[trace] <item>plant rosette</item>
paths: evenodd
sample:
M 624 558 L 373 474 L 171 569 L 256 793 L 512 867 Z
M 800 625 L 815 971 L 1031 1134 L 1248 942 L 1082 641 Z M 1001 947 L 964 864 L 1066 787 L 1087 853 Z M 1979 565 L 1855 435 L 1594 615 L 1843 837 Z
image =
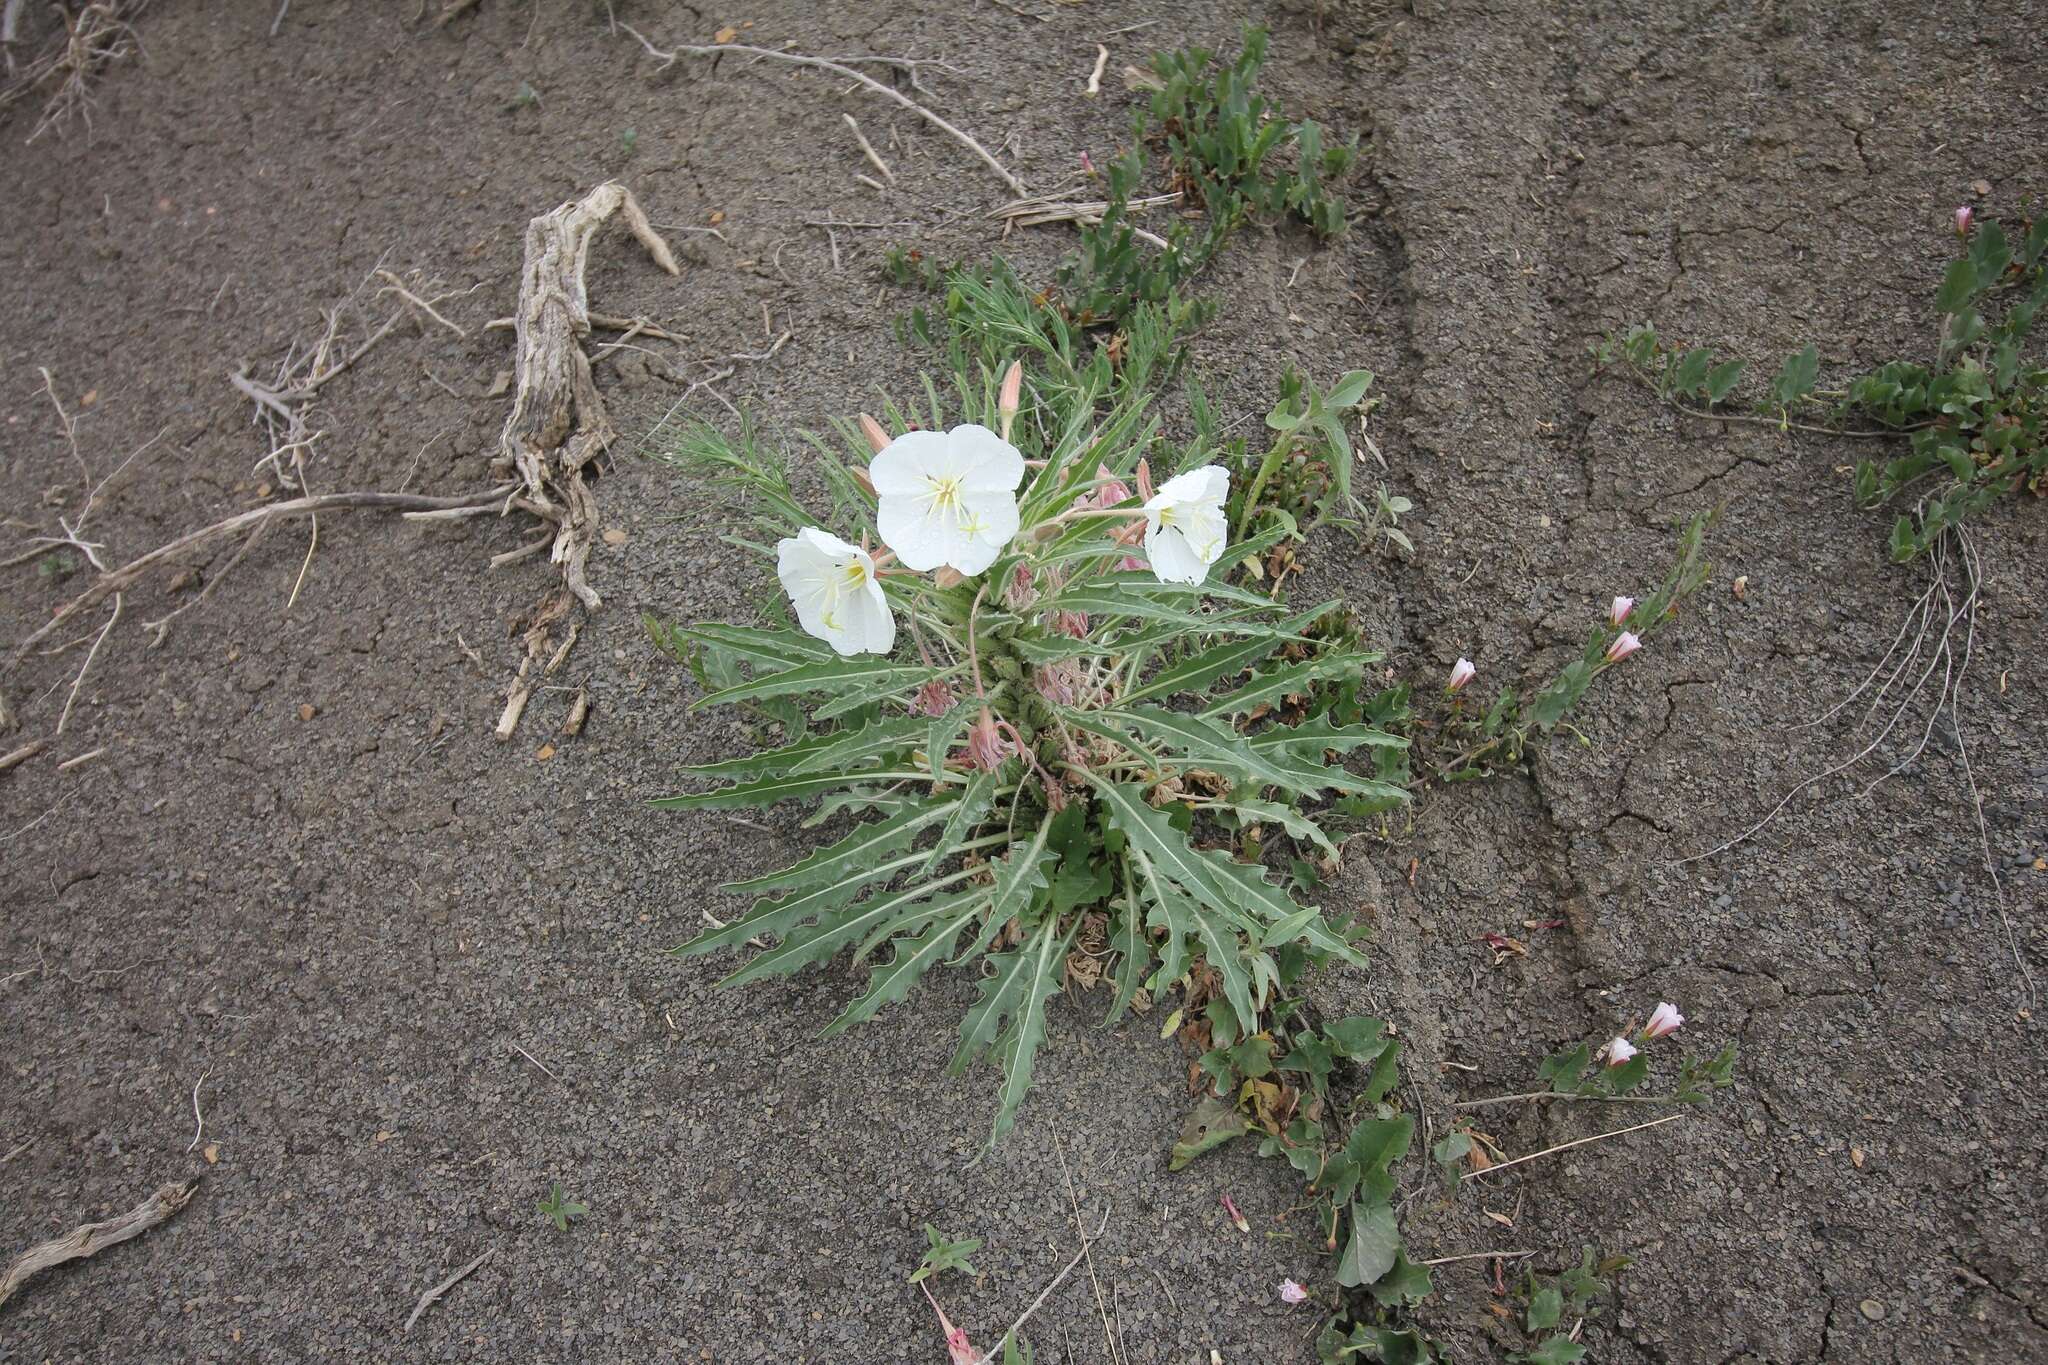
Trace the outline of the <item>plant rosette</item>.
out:
M 771 549 L 792 622 L 771 628 L 716 624 L 679 627 L 666 637 L 710 687 L 696 705 L 751 704 L 784 726 L 783 747 L 689 770 L 727 785 L 657 802 L 675 809 L 734 808 L 823 796 L 815 821 L 850 814 L 853 830 L 788 867 L 726 888 L 756 898 L 748 913 L 676 950 L 689 955 L 775 938 L 727 979 L 733 985 L 850 954 L 876 962 L 867 986 L 826 1032 L 868 1019 L 940 964 L 974 971 L 982 988 L 964 1022 L 953 1071 L 988 1053 L 1004 1073 L 994 1138 L 1011 1128 L 1046 1031 L 1048 1001 L 1066 985 L 1112 985 L 1111 1020 L 1206 965 L 1241 1018 L 1255 1019 L 1279 985 L 1281 952 L 1363 963 L 1347 936 L 1273 878 L 1259 858 L 1265 826 L 1336 856 L 1321 822 L 1334 805 L 1401 801 L 1401 786 L 1346 770 L 1343 755 L 1406 745 L 1340 702 L 1377 659 L 1349 633 L 1310 633 L 1336 602 L 1298 612 L 1225 579 L 1294 532 L 1289 525 L 1232 543 L 1227 469 L 1199 462 L 1154 486 L 1146 454 L 1165 451 L 1144 395 L 1113 383 L 1050 384 L 1012 445 L 1024 384 L 1014 363 L 1000 386 L 960 384 L 969 419 L 942 431 L 934 394 L 930 427 L 889 434 L 870 417 L 846 428 L 852 463 L 819 444 L 839 506 L 838 530 L 816 525 L 784 479 L 707 429 L 693 434 L 690 460 L 758 494 L 780 536 Z

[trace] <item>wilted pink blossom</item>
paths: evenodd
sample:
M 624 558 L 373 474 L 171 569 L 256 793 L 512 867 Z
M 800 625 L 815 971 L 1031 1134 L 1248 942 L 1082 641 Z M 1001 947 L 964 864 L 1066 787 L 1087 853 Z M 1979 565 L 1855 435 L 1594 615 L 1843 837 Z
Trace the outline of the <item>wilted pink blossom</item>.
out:
M 1045 700 L 1056 706 L 1071 706 L 1077 701 L 1081 685 L 1081 672 L 1078 660 L 1066 659 L 1040 666 L 1033 671 L 1033 686 Z
M 1050 627 L 1056 632 L 1077 639 L 1086 639 L 1089 631 L 1089 620 L 1087 612 L 1063 610 L 1054 614 Z
M 933 679 L 921 685 L 914 695 L 912 709 L 914 713 L 928 717 L 938 717 L 949 711 L 954 704 L 955 698 L 952 688 L 944 679 Z
M 1616 1037 L 1608 1045 L 1606 1051 L 1606 1066 L 1611 1067 L 1621 1066 L 1637 1055 L 1638 1049 L 1622 1037 Z
M 946 1337 L 950 1365 L 979 1365 L 983 1357 L 972 1346 L 965 1331 L 953 1325 L 931 1292 L 929 1285 L 919 1284 L 933 1308 Z
M 1628 596 L 1617 596 L 1612 600 L 1609 617 L 1611 626 L 1619 627 L 1625 623 L 1634 607 L 1635 599 Z
M 1972 208 L 1966 205 L 1956 208 L 1954 215 L 1954 225 L 1956 234 L 1959 239 L 1967 238 L 1972 228 L 1974 213 Z
M 1685 1023 L 1684 1017 L 1674 1004 L 1660 1001 L 1642 1029 L 1642 1035 L 1645 1040 L 1660 1038 L 1676 1031 Z
M 971 767 L 986 771 L 996 770 L 1010 755 L 1012 747 L 1002 736 L 989 710 L 984 706 L 975 722 L 969 727 L 966 738 L 967 759 Z
M 1028 562 L 1020 559 L 1004 589 L 1003 598 L 1005 606 L 1014 611 L 1020 612 L 1029 609 L 1037 600 L 1032 571 Z
M 1611 663 L 1618 663 L 1637 651 L 1642 646 L 1639 637 L 1633 632 L 1623 631 L 1609 646 L 1605 654 L 1606 660 Z
M 1282 1281 L 1279 1287 L 1279 1295 L 1283 1301 L 1289 1304 L 1298 1304 L 1307 1300 L 1309 1295 L 1306 1289 L 1290 1278 Z
M 1463 689 L 1476 675 L 1476 668 L 1468 658 L 1460 657 L 1456 662 L 1449 676 L 1446 692 L 1455 693 Z

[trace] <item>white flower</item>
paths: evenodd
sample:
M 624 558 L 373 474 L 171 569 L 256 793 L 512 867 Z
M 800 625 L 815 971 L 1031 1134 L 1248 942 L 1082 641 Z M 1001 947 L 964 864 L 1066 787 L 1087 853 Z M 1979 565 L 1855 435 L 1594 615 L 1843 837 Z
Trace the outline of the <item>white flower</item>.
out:
M 1164 483 L 1142 506 L 1146 519 L 1145 548 L 1153 570 L 1161 582 L 1202 583 L 1209 567 L 1222 556 L 1227 542 L 1228 530 L 1224 507 L 1229 491 L 1229 472 L 1221 466 L 1207 465 L 1178 475 Z
M 1660 1038 L 1676 1031 L 1685 1023 L 1684 1017 L 1674 1004 L 1660 1001 L 1642 1029 L 1642 1035 L 1645 1040 Z
M 1289 1304 L 1298 1304 L 1304 1302 L 1309 1296 L 1305 1288 L 1290 1278 L 1282 1281 L 1279 1287 L 1279 1295 L 1283 1301 Z
M 1620 1066 L 1626 1063 L 1637 1055 L 1638 1049 L 1624 1038 L 1616 1036 L 1606 1047 L 1606 1065 L 1611 1068 Z
M 1611 625 L 1618 628 L 1627 620 L 1634 607 L 1635 599 L 1629 596 L 1616 596 L 1611 602 L 1609 618 Z
M 1636 652 L 1641 646 L 1641 640 L 1635 632 L 1622 631 L 1607 649 L 1604 657 L 1610 663 L 1618 663 Z
M 1476 674 L 1476 668 L 1468 658 L 1460 657 L 1456 662 L 1449 676 L 1446 691 L 1452 693 L 1458 692 L 1470 682 Z
M 1020 452 L 986 428 L 968 423 L 946 432 L 913 431 L 896 438 L 872 460 L 868 471 L 879 499 L 877 526 L 883 538 L 906 567 L 925 572 L 945 565 L 968 577 L 985 571 L 1018 530 L 1019 516 L 1014 492 L 1022 480 L 1025 468 Z
M 803 631 L 828 642 L 840 656 L 868 653 L 887 654 L 894 645 L 895 627 L 870 554 L 814 526 L 778 542 L 778 577 L 797 610 Z

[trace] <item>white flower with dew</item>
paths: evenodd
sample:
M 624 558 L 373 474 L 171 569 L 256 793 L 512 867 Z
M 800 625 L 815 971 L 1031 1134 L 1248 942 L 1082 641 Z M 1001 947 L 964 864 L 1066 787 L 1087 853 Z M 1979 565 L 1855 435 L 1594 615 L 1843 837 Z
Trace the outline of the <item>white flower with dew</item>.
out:
M 867 470 L 878 497 L 877 527 L 886 542 L 905 566 L 921 572 L 947 566 L 967 577 L 984 572 L 1019 529 L 1019 514 L 1014 494 L 1026 471 L 1020 452 L 985 427 L 966 423 L 947 432 L 913 431 L 896 438 L 874 458 Z
M 887 654 L 893 646 L 896 628 L 870 554 L 814 526 L 777 543 L 779 580 L 796 608 L 802 630 L 827 642 L 840 657 L 866 653 Z
M 1228 535 L 1225 506 L 1229 491 L 1229 473 L 1222 466 L 1207 465 L 1178 475 L 1164 483 L 1142 506 L 1146 520 L 1145 547 L 1152 569 L 1161 582 L 1203 583 L 1209 568 L 1224 554 Z

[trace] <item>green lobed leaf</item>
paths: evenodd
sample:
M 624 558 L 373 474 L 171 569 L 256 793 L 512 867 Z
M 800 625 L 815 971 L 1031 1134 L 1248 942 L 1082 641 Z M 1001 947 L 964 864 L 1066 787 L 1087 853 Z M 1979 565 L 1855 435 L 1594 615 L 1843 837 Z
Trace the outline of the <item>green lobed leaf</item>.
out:
M 1004 1076 L 990 1142 L 995 1143 L 1014 1126 L 1015 1114 L 1029 1088 L 1035 1052 L 1044 1039 L 1047 1001 L 1059 991 L 1065 958 L 1079 919 L 1062 935 L 1057 919 L 1047 915 L 1015 951 L 989 957 L 995 973 L 983 982 L 981 997 L 963 1022 L 961 1043 L 948 1068 L 956 1075 L 992 1044 L 994 1057 Z
M 970 875 L 964 870 L 941 879 L 879 894 L 852 906 L 825 912 L 810 926 L 792 929 L 780 944 L 759 953 L 718 984 L 726 988 L 773 975 L 789 975 L 804 966 L 826 961 L 843 949 L 871 936 L 907 930 L 954 914 L 964 906 L 976 906 L 986 897 L 982 888 L 972 887 L 940 896 L 935 894 Z
M 837 842 L 817 850 L 788 868 L 722 886 L 723 891 L 745 894 L 783 887 L 798 887 L 837 883 L 853 873 L 870 871 L 886 855 L 910 842 L 917 832 L 949 816 L 959 805 L 958 799 L 917 804 L 883 820 L 864 823 Z
M 1190 691 L 1204 691 L 1220 680 L 1233 677 L 1273 652 L 1273 638 L 1290 637 L 1307 628 L 1339 603 L 1334 599 L 1273 626 L 1274 636 L 1228 641 L 1164 667 L 1149 680 L 1126 692 L 1121 700 L 1126 704 L 1157 697 L 1169 697 Z
M 688 626 L 675 626 L 670 639 L 683 639 L 724 651 L 759 667 L 779 670 L 815 662 L 829 662 L 836 657 L 829 644 L 792 630 L 772 630 L 719 623 L 702 623 Z
M 897 952 L 890 962 L 878 966 L 871 975 L 868 990 L 850 1004 L 820 1035 L 828 1038 L 872 1017 L 886 1004 L 903 1002 L 922 975 L 951 952 L 962 931 L 972 924 L 981 906 L 969 904 L 930 924 L 921 934 L 901 936 L 892 940 Z
M 1818 354 L 1816 345 L 1810 344 L 1787 359 L 1773 382 L 1771 391 L 1774 402 L 1781 408 L 1789 408 L 1813 390 L 1818 372 Z
M 1214 719 L 1245 714 L 1264 704 L 1274 702 L 1291 694 L 1306 693 L 1316 682 L 1358 674 L 1379 656 L 1338 650 L 1299 662 L 1277 664 L 1255 675 L 1241 687 L 1218 698 L 1198 713 L 1205 718 Z

